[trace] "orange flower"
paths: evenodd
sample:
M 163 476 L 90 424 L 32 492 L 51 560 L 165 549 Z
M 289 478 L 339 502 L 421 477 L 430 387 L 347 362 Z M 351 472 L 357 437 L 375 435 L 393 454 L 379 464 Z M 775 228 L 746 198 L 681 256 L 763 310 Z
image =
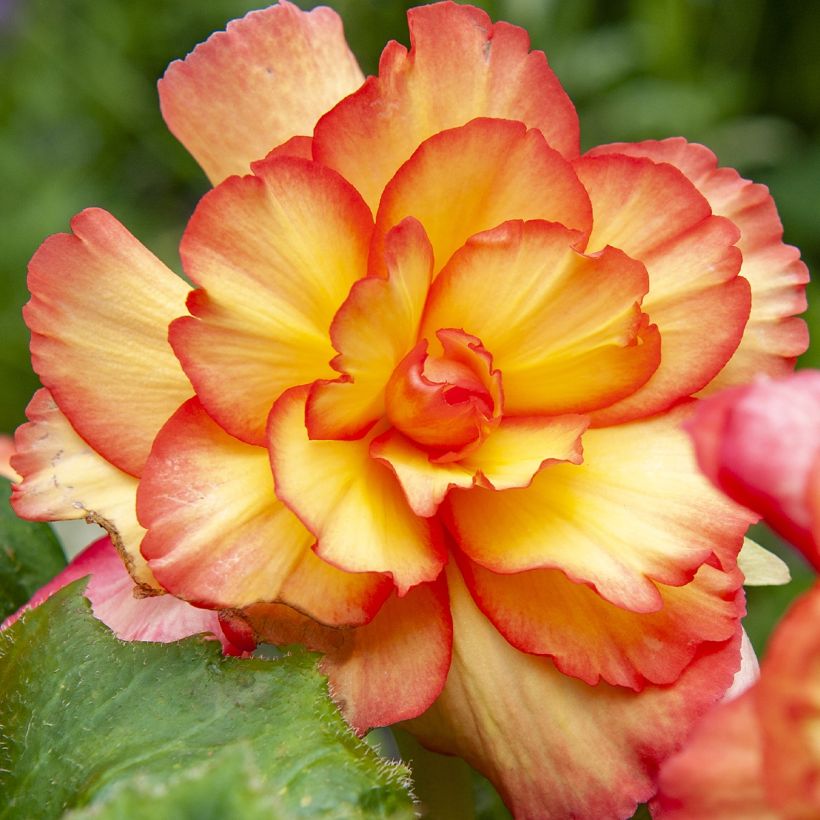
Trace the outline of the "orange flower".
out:
M 16 510 L 31 518 L 90 517 L 106 525 L 142 592 L 167 593 L 217 611 L 237 643 L 300 641 L 325 652 L 323 667 L 348 720 L 359 730 L 402 721 L 429 746 L 461 755 L 492 778 L 518 817 L 624 816 L 653 793 L 656 768 L 683 740 L 693 720 L 726 691 L 738 666 L 742 587 L 736 559 L 750 515 L 726 501 L 699 475 L 681 423 L 691 412 L 695 394 L 746 380 L 755 372 L 786 373 L 806 344 L 802 262 L 781 240 L 780 224 L 767 191 L 718 166 L 711 152 L 683 140 L 606 146 L 579 156 L 577 116 L 541 52 L 530 52 L 526 33 L 470 7 L 443 2 L 410 11 L 411 49 L 388 44 L 377 76 L 363 81 L 332 10 L 304 12 L 285 2 L 237 21 L 170 68 L 159 85 L 163 116 L 217 186 L 202 199 L 182 238 L 181 255 L 192 292 L 107 213 L 91 209 L 73 219 L 73 234 L 51 237 L 31 260 L 27 314 L 34 364 L 47 390 L 36 395 L 18 439 Z

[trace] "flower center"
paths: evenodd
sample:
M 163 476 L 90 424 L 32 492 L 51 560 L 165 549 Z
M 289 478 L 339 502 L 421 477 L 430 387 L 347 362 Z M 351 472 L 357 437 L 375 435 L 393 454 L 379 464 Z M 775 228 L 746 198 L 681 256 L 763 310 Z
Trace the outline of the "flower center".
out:
M 479 444 L 500 420 L 502 408 L 500 374 L 492 369 L 490 356 L 477 338 L 458 330 L 447 329 L 436 332 L 442 348 L 442 355 L 428 355 L 428 340 L 422 340 L 396 367 L 386 387 L 386 406 L 388 419 L 402 433 L 429 450 L 437 459 L 445 461 L 460 457 Z

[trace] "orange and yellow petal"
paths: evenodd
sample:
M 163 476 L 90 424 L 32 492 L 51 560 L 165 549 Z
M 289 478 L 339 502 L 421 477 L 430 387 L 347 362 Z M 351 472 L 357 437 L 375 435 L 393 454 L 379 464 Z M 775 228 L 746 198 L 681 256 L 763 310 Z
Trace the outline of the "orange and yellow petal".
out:
M 647 683 L 667 684 L 675 682 L 704 643 L 726 641 L 735 634 L 744 613 L 742 577 L 736 569 L 728 572 L 707 564 L 701 566 L 692 581 L 681 587 L 658 585 L 663 607 L 652 613 L 637 613 L 614 606 L 585 585 L 571 582 L 560 570 L 544 569 L 504 575 L 494 573 L 462 557 L 459 564 L 475 602 L 506 639 L 517 649 L 530 654 L 551 656 L 560 671 L 595 686 L 601 678 L 608 683 L 641 691 Z
M 411 510 L 393 473 L 383 464 L 369 457 L 370 440 L 381 431 L 378 427 L 367 437 L 355 441 L 311 440 L 305 426 L 305 409 L 308 387 L 290 389 L 276 402 L 269 421 L 269 446 L 278 494 L 317 538 L 316 553 L 330 563 L 349 572 L 373 572 L 389 574 L 402 596 L 411 587 L 437 577 L 445 561 L 444 550 L 437 524 L 416 516 Z
M 550 659 L 522 653 L 511 646 L 479 611 L 451 562 L 448 575 L 454 631 L 453 660 L 447 682 L 439 699 L 423 716 L 404 725 L 426 745 L 435 750 L 460 755 L 492 781 L 516 818 L 579 818 L 628 817 L 654 793 L 657 765 L 681 744 L 697 718 L 722 695 L 731 682 L 739 661 L 739 636 L 699 654 L 672 686 L 648 686 L 640 693 L 600 682 L 595 688 L 558 671 Z
M 333 10 L 322 6 L 306 13 L 287 1 L 250 14 L 229 24 L 226 31 L 215 33 L 183 60 L 171 63 L 159 85 L 161 110 L 169 128 L 195 158 L 215 185 L 230 175 L 248 173 L 250 163 L 266 156 L 271 149 L 295 136 L 311 134 L 318 119 L 365 80 L 345 40 L 341 19 Z
M 738 275 L 742 257 L 736 246 L 740 231 L 728 220 L 713 215 L 708 202 L 682 173 L 671 165 L 653 163 L 649 158 L 611 155 L 582 157 L 574 166 L 592 201 L 594 225 L 587 252 L 613 245 L 644 264 L 649 274 L 649 291 L 641 305 L 660 330 L 662 341 L 662 362 L 649 381 L 635 394 L 596 414 L 595 424 L 612 424 L 657 413 L 703 388 L 721 370 L 737 348 L 749 316 L 751 297 L 748 282 Z
M 595 149 L 591 154 L 611 152 L 648 157 L 654 161 L 670 163 L 682 171 L 706 199 L 715 214 L 729 218 L 740 230 L 739 248 L 744 256 L 740 274 L 750 283 L 752 296 L 750 316 L 740 346 L 723 369 L 706 388 L 711 392 L 733 385 L 745 383 L 761 373 L 782 377 L 792 370 L 795 358 L 807 350 L 808 330 L 805 322 L 795 317 L 806 309 L 805 287 L 809 276 L 798 249 L 784 244 L 782 238 L 783 229 L 773 200 L 766 187 L 742 178 L 734 169 L 718 167 L 716 155 L 702 145 L 688 143 L 681 137 L 666 140 L 604 146 Z
M 266 448 L 245 444 L 225 433 L 194 399 L 181 407 L 159 433 L 138 491 L 138 515 L 148 531 L 141 550 L 161 584 L 173 594 L 188 601 L 213 608 L 238 608 L 258 602 L 282 600 L 311 615 L 316 595 L 310 580 L 315 575 L 316 587 L 327 588 L 331 583 L 317 558 L 310 551 L 315 539 L 276 497 Z M 385 579 L 375 576 L 360 576 L 348 585 L 344 573 L 328 568 L 338 578 L 339 590 L 332 598 L 319 601 L 323 620 L 359 621 L 356 610 L 379 605 Z
M 480 336 L 503 375 L 505 412 L 511 414 L 582 413 L 611 404 L 639 389 L 657 368 L 661 358 L 661 339 L 639 307 L 650 283 L 643 265 L 611 247 L 592 257 L 582 254 L 574 247 L 582 237 L 558 224 L 537 221 L 509 223 L 474 237 L 455 254 L 433 284 L 422 324 L 422 335 L 431 335 L 438 327 L 458 327 Z
M 178 405 L 192 395 L 192 388 L 167 342 L 168 323 L 183 312 L 189 287 L 152 254 L 111 215 L 100 209 L 87 209 L 71 219 L 72 234 L 54 234 L 43 243 L 29 263 L 28 284 L 32 296 L 23 313 L 31 334 L 32 366 L 80 435 L 101 455 L 122 471 L 138 476 L 149 453 L 154 435 Z
M 589 424 L 585 417 L 568 415 L 555 417 L 524 417 L 503 419 L 498 427 L 490 433 L 481 445 L 460 460 L 441 462 L 393 428 L 372 441 L 370 454 L 389 465 L 398 478 L 410 506 L 417 515 L 428 517 L 433 516 L 451 488 L 470 488 L 476 484 L 498 490 L 528 486 L 537 472 L 550 463 L 560 461 L 581 462 L 581 435 Z
M 762 379 L 748 386 L 729 389 L 698 403 L 688 428 L 693 438 L 699 465 L 712 482 L 737 502 L 759 513 L 781 535 L 799 549 L 816 568 L 820 568 L 820 549 L 812 531 L 814 517 L 820 507 L 820 496 L 812 485 L 820 466 L 820 373 L 808 369 L 777 380 Z
M 371 271 L 381 271 L 385 237 L 390 229 L 410 215 L 421 222 L 433 246 L 436 271 L 440 270 L 469 237 L 513 219 L 554 221 L 586 234 L 592 221 L 589 199 L 570 164 L 546 142 L 540 131 L 529 130 L 520 122 L 492 119 L 477 119 L 463 126 L 438 133 L 426 140 L 400 168 L 385 189 L 379 205 L 370 258 Z
M 529 487 L 498 492 L 481 489 L 452 490 L 443 508 L 451 531 L 464 552 L 477 563 L 495 572 L 512 573 L 530 569 L 562 569 L 572 581 L 588 584 L 611 603 L 636 612 L 656 612 L 664 602 L 655 582 L 677 587 L 690 581 L 698 567 L 714 553 L 729 567 L 741 548 L 743 534 L 754 517 L 716 492 L 697 468 L 690 442 L 680 426 L 691 410 L 684 406 L 659 417 L 616 427 L 588 430 L 583 437 L 583 464 L 553 463 L 538 473 Z
M 291 157 L 280 157 L 255 164 L 255 175 L 229 179 L 202 199 L 182 239 L 181 254 L 187 275 L 204 290 L 195 291 L 188 303 L 193 316 L 180 319 L 171 327 L 170 340 L 204 407 L 229 433 L 249 443 L 264 445 L 266 419 L 275 399 L 288 387 L 338 375 L 328 364 L 335 354 L 327 330 L 354 282 L 365 274 L 368 244 L 372 228 L 371 214 L 357 193 L 337 174 L 314 163 Z
M 541 52 L 529 52 L 529 37 L 523 29 L 504 23 L 492 24 L 484 10 L 452 3 L 438 3 L 409 10 L 410 51 L 395 42 L 389 43 L 382 54 L 378 77 L 370 78 L 363 87 L 320 120 L 315 132 L 315 157 L 338 170 L 358 188 L 375 211 L 384 186 L 420 143 L 439 132 L 463 125 L 479 116 L 515 120 L 540 130 L 550 145 L 570 160 L 578 156 L 579 132 L 577 116 L 573 106 Z
M 130 574 L 145 593 L 152 594 L 160 589 L 139 548 L 145 532 L 137 521 L 136 506 L 137 479 L 115 467 L 92 448 L 78 435 L 45 388 L 36 392 L 26 411 L 29 422 L 18 428 L 15 438 L 16 450 L 11 463 L 23 479 L 12 487 L 12 505 L 18 516 L 31 520 L 48 521 L 82 519 L 101 525 L 108 531 Z
M 430 244 L 420 224 L 410 217 L 398 225 L 387 236 L 385 245 L 387 278 L 367 277 L 354 284 L 347 299 L 337 313 L 330 327 L 330 336 L 339 355 L 333 360 L 333 367 L 343 374 L 342 379 L 314 384 L 307 405 L 307 424 L 312 438 L 354 438 L 364 434 L 385 413 L 384 390 L 396 366 L 415 345 L 432 274 L 433 259 Z

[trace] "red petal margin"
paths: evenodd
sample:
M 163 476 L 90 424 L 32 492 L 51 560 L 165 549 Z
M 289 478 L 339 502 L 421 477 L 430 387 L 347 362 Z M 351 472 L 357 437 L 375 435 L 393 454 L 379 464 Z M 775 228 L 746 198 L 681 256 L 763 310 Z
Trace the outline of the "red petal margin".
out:
M 154 436 L 167 418 L 193 392 L 167 341 L 168 323 L 183 312 L 189 287 L 160 261 L 111 215 L 100 209 L 87 209 L 71 219 L 72 234 L 54 234 L 42 244 L 29 263 L 28 282 L 31 299 L 22 312 L 31 333 L 32 365 L 73 427 L 93 448 L 119 469 L 138 477 L 148 455 Z
M 91 603 L 94 615 L 105 624 L 121 639 L 127 641 L 171 642 L 196 634 L 209 633 L 222 641 L 225 652 L 229 654 L 239 654 L 241 650 L 230 642 L 221 631 L 217 612 L 196 608 L 170 595 L 146 597 L 135 596 L 135 586 L 110 540 L 106 537 L 94 543 L 82 552 L 54 579 L 35 593 L 27 604 L 4 621 L 0 629 L 5 629 L 13 623 L 26 611 L 40 605 L 58 591 L 75 580 L 91 575 L 84 593 Z
M 611 153 L 648 157 L 656 162 L 670 163 L 684 173 L 706 199 L 716 215 L 729 218 L 741 231 L 738 247 L 744 256 L 740 273 L 750 283 L 752 295 L 751 311 L 741 344 L 726 366 L 706 388 L 710 392 L 732 385 L 746 383 L 756 375 L 764 373 L 781 377 L 792 370 L 795 359 L 808 347 L 808 330 L 805 322 L 795 317 L 806 309 L 805 286 L 809 279 L 808 269 L 800 259 L 799 250 L 782 242 L 783 229 L 773 200 L 765 186 L 743 179 L 734 169 L 718 167 L 716 155 L 702 145 L 688 143 L 682 137 L 630 144 L 624 143 L 601 146 L 589 152 L 590 156 Z
M 644 264 L 649 275 L 649 290 L 641 306 L 660 330 L 662 345 L 660 366 L 642 388 L 623 400 L 594 414 L 593 426 L 610 425 L 660 412 L 703 388 L 719 372 L 734 353 L 742 337 L 751 306 L 751 290 L 747 281 L 738 275 L 742 257 L 735 244 L 739 238 L 739 229 L 726 218 L 713 216 L 708 202 L 677 168 L 645 158 L 609 154 L 605 156 L 583 156 L 574 166 L 592 201 L 594 226 L 587 250 L 588 254 L 611 244 Z
M 274 401 L 286 388 L 336 376 L 329 363 L 335 354 L 327 330 L 354 282 L 364 276 L 373 218 L 358 193 L 335 172 L 300 158 L 280 156 L 254 163 L 254 175 L 226 180 L 201 200 L 182 237 L 181 254 L 186 274 L 200 287 L 187 302 L 193 317 L 182 317 L 172 324 L 168 338 L 209 414 L 228 432 L 250 444 L 265 445 L 265 424 Z
M 546 142 L 541 132 L 514 121 L 482 118 L 457 128 L 439 132 L 427 139 L 398 170 L 385 189 L 380 201 L 370 250 L 369 267 L 371 274 L 382 275 L 384 264 L 384 242 L 389 231 L 410 215 L 421 221 L 433 247 L 436 271 L 440 270 L 469 237 L 511 220 L 542 220 L 560 223 L 587 236 L 591 226 L 592 213 L 588 196 L 571 165 Z
M 820 468 L 820 371 L 801 371 L 779 380 L 760 380 L 751 385 L 724 391 L 712 398 L 698 402 L 688 427 L 694 442 L 699 466 L 715 485 L 736 501 L 762 515 L 775 530 L 797 547 L 820 570 L 820 549 L 811 529 L 820 514 L 820 493 L 813 483 Z
M 209 417 L 195 398 L 182 406 L 159 433 L 137 495 L 137 511 L 148 532 L 141 548 L 161 584 L 176 596 L 212 608 L 242 607 L 261 601 L 283 601 L 329 624 L 344 625 L 369 621 L 390 591 L 389 579 L 373 574 L 348 574 L 324 563 L 310 551 L 315 539 L 275 495 L 267 449 L 242 443 L 228 435 Z
M 282 645 L 300 643 L 325 654 L 320 669 L 328 675 L 331 694 L 354 729 L 362 734 L 372 727 L 388 725 L 418 716 L 431 706 L 442 690 L 450 664 L 452 649 L 452 627 L 446 581 L 441 577 L 434 582 L 416 586 L 403 597 L 393 594 L 369 624 L 350 630 L 327 629 L 281 605 L 251 607 L 238 615 L 249 623 L 257 640 Z
M 658 765 L 681 745 L 696 719 L 728 689 L 739 663 L 740 630 L 734 638 L 700 653 L 673 685 L 647 687 L 640 693 L 602 683 L 593 687 L 558 672 L 550 660 L 522 653 L 510 646 L 478 610 L 452 562 L 448 574 L 454 629 L 453 663 L 443 692 L 430 711 L 404 726 L 433 750 L 460 755 L 493 781 L 515 817 L 521 820 L 625 818 L 631 816 L 637 804 L 653 796 Z
M 374 210 L 388 180 L 422 142 L 436 133 L 462 125 L 481 116 L 522 121 L 527 127 L 539 129 L 550 144 L 570 161 L 578 156 L 579 129 L 576 111 L 548 64 L 543 52 L 529 52 L 529 37 L 525 30 L 502 22 L 493 25 L 485 12 L 476 8 L 445 2 L 408 10 L 411 51 L 395 42 L 389 43 L 382 54 L 378 77 L 368 79 L 363 87 L 320 120 L 315 132 L 314 157 L 341 172 L 362 194 Z
M 346 43 L 340 18 L 331 8 L 321 7 L 305 13 L 289 2 L 282 2 L 229 23 L 225 32 L 215 33 L 182 61 L 172 62 L 159 84 L 160 106 L 168 127 L 196 159 L 214 184 L 233 174 L 247 174 L 250 162 L 264 157 L 275 146 L 297 135 L 310 134 L 319 117 L 360 86 L 364 78 Z

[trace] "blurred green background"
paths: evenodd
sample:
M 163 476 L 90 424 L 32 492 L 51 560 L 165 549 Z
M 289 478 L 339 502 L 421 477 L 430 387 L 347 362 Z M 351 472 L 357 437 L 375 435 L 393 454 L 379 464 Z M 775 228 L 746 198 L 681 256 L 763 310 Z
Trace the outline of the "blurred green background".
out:
M 23 419 L 24 406 L 37 384 L 28 364 L 27 337 L 19 312 L 26 299 L 25 263 L 46 234 L 66 230 L 71 215 L 91 204 L 109 209 L 175 270 L 180 268 L 176 248 L 185 221 L 208 184 L 198 167 L 165 128 L 159 112 L 155 83 L 167 64 L 232 19 L 259 5 L 251 0 L 105 0 L 0 0 L 0 322 L 0 432 L 13 430 Z M 490 0 L 478 3 L 494 17 L 526 26 L 535 46 L 544 49 L 579 110 L 585 148 L 602 142 L 682 135 L 711 146 L 724 163 L 771 187 L 784 221 L 786 240 L 801 247 L 811 269 L 820 257 L 820 183 L 820 3 L 776 0 Z M 405 3 L 392 0 L 339 0 L 331 3 L 344 17 L 349 40 L 366 71 L 374 72 L 381 47 L 390 37 L 406 42 Z M 782 591 L 752 591 L 750 629 L 759 648 L 786 602 L 810 577 L 797 565 L 798 581 Z M 820 344 L 802 362 L 820 365 Z M 809 321 L 820 325 L 819 298 Z

